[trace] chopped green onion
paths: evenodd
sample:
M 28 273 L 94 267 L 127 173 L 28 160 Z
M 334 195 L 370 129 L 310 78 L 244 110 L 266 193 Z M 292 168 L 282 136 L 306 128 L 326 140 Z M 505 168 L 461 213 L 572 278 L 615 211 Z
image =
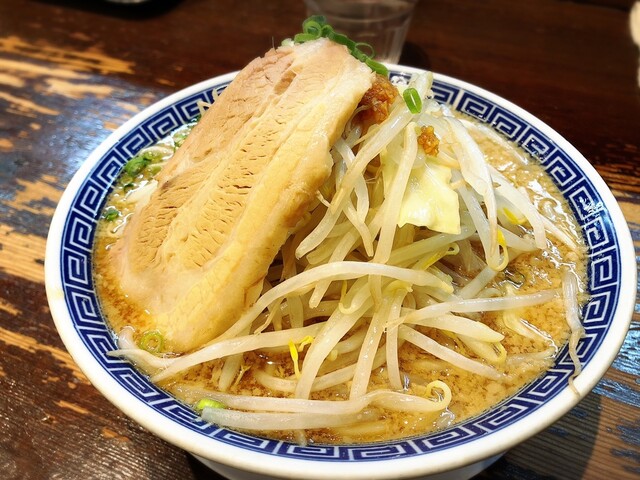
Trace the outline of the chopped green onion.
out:
M 360 61 L 364 63 L 370 58 L 365 54 L 365 53 L 360 50 L 356 48 L 355 48 L 350 51 L 352 55 L 353 56 Z
M 138 343 L 140 348 L 150 353 L 159 353 L 163 351 L 164 345 L 164 339 L 161 333 L 157 331 L 146 331 L 141 337 Z
M 366 64 L 374 72 L 384 76 L 388 76 L 389 72 L 386 66 L 385 65 L 370 58 L 365 61 Z
M 175 148 L 180 147 L 200 119 L 201 115 L 199 114 L 186 125 L 180 128 L 172 133 L 172 138 L 174 142 Z
M 109 222 L 114 220 L 120 216 L 120 212 L 116 207 L 112 206 L 108 206 L 103 213 L 102 216 L 103 219 Z
M 418 92 L 415 88 L 411 87 L 405 90 L 403 94 L 403 98 L 410 112 L 414 114 L 420 113 L 422 106 L 422 100 Z
M 154 176 L 162 170 L 163 165 L 159 164 L 153 164 L 149 166 L 149 173 L 152 175 L 150 176 Z
M 364 42 L 356 42 L 355 47 L 368 57 L 370 58 L 374 58 L 375 56 L 375 50 L 371 44 Z M 369 49 L 369 53 L 364 52 Z
M 313 40 L 314 40 L 320 37 L 310 33 L 299 33 L 294 36 L 293 41 L 296 43 L 302 43 Z
M 136 156 L 127 162 L 124 167 L 125 172 L 129 175 L 133 177 L 137 176 L 151 161 L 150 159 L 143 156 Z
M 138 156 L 141 156 L 146 159 L 152 162 L 154 162 L 161 161 L 163 156 L 159 151 L 150 149 L 146 149 L 139 152 Z
M 331 25 L 327 24 L 325 16 L 315 15 L 310 17 L 303 21 L 302 26 L 302 33 L 297 34 L 292 38 L 295 44 L 303 43 L 323 37 L 341 45 L 346 46 L 352 56 L 364 63 L 376 73 L 387 76 L 389 73 L 387 68 L 380 63 L 373 60 L 375 52 L 372 46 L 368 43 L 356 42 L 350 39 L 346 35 L 336 32 Z M 286 39 L 281 45 L 290 45 L 291 39 Z
M 174 138 L 175 149 L 176 148 L 178 148 L 183 144 L 187 137 L 189 132 L 185 132 L 184 134 L 176 135 Z
M 206 408 L 214 408 L 223 409 L 227 407 L 222 403 L 218 401 L 211 399 L 207 398 L 203 398 L 196 404 L 195 409 L 199 412 L 200 412 Z
M 329 37 L 335 33 L 335 32 L 332 26 L 327 24 L 326 24 L 322 26 L 321 32 L 321 36 L 327 38 L 331 38 Z
M 304 20 L 302 24 L 302 29 L 304 33 L 316 34 L 316 38 L 321 36 L 322 29 L 325 24 L 326 26 L 326 18 L 321 15 L 314 15 L 316 16 L 311 16 Z
M 355 47 L 356 43 L 347 36 L 343 34 L 334 31 L 327 37 L 334 42 L 346 46 L 351 52 Z

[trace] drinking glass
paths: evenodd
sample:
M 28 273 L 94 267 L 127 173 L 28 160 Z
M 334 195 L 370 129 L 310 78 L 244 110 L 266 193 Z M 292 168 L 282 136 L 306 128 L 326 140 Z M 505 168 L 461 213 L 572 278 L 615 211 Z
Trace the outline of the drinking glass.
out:
M 375 60 L 381 62 L 398 63 L 409 26 L 414 8 L 419 0 L 305 0 L 308 15 L 323 15 L 336 32 L 342 33 L 350 37 L 354 41 L 367 43 L 372 46 L 375 52 Z

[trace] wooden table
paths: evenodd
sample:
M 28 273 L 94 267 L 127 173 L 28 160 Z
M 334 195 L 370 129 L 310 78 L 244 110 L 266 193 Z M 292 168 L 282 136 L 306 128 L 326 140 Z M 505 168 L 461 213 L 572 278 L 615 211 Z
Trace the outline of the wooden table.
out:
M 90 152 L 120 124 L 156 100 L 200 80 L 237 69 L 296 31 L 305 13 L 301 0 L 217 0 L 151 1 L 146 5 L 118 6 L 96 0 L 2 0 L 0 8 L 0 479 L 218 478 L 185 453 L 148 433 L 107 402 L 89 383 L 66 352 L 51 320 L 43 286 L 43 261 L 48 224 L 65 185 Z M 578 148 L 601 174 L 619 200 L 638 247 L 640 243 L 640 92 L 638 84 L 638 52 L 628 28 L 631 0 L 535 1 L 485 0 L 421 0 L 400 62 L 458 77 L 506 97 L 548 123 Z M 638 478 L 640 474 L 640 317 L 638 313 L 618 358 L 594 391 L 566 416 L 545 431 L 510 451 L 479 478 L 539 479 L 544 478 Z

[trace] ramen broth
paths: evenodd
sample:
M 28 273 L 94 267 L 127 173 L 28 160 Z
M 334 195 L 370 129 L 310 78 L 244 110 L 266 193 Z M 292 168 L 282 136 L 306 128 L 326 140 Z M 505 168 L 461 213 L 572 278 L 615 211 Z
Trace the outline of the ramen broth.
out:
M 386 411 L 371 405 L 360 414 L 362 420 L 354 426 L 314 429 L 305 432 L 306 441 L 313 443 L 366 442 L 411 436 L 443 428 L 478 414 L 512 395 L 552 366 L 555 354 L 566 344 L 570 331 L 564 316 L 564 309 L 561 296 L 545 304 L 518 309 L 517 315 L 526 321 L 530 329 L 540 333 L 529 338 L 506 327 L 503 312 L 466 314 L 470 319 L 479 320 L 504 336 L 502 343 L 507 353 L 507 360 L 496 368 L 504 374 L 499 380 L 486 378 L 463 370 L 433 356 L 406 342 L 399 347 L 399 362 L 404 385 L 419 395 L 431 381 L 440 380 L 450 387 L 452 400 L 444 411 L 433 413 L 417 413 Z M 521 254 L 511 262 L 505 271 L 499 273 L 488 287 L 522 293 L 561 287 L 561 270 L 570 268 L 584 286 L 586 274 L 586 253 L 578 226 L 568 206 L 549 177 L 537 162 L 520 149 L 478 128 L 470 130 L 488 162 L 517 186 L 526 188 L 538 210 L 549 217 L 580 246 L 576 251 L 548 235 L 550 249 Z M 146 151 L 149 158 L 142 172 L 124 173 L 107 201 L 103 220 L 99 224 L 95 244 L 95 275 L 97 291 L 107 319 L 116 333 L 129 325 L 135 329 L 136 337 L 152 328 L 149 314 L 128 302 L 126 292 L 120 291 L 117 274 L 109 263 L 108 250 L 121 233 L 133 208 L 135 196 L 145 199 L 144 187 L 152 182 L 154 175 L 188 133 L 192 125 L 182 128 Z M 291 393 L 267 389 L 258 380 L 259 371 L 280 379 L 294 379 L 294 368 L 290 352 L 285 348 L 274 348 L 240 354 L 235 360 L 238 373 L 226 392 L 236 394 L 281 397 L 291 397 Z M 224 359 L 218 359 L 190 368 L 181 374 L 162 381 L 160 386 L 188 404 L 193 406 L 200 398 L 199 389 L 217 390 Z M 420 332 L 453 350 L 474 358 L 473 352 L 448 331 L 416 326 Z M 311 393 L 311 399 L 345 400 L 349 398 L 349 383 Z M 373 369 L 368 391 L 389 387 L 385 363 Z M 324 366 L 320 373 L 354 361 L 358 350 L 336 357 L 333 364 Z M 300 441 L 295 431 L 270 431 L 263 434 L 273 438 Z M 346 336 L 362 334 L 368 325 L 361 320 Z M 441 263 L 454 274 L 461 266 L 446 262 L 446 257 Z M 300 351 L 301 362 L 305 351 Z

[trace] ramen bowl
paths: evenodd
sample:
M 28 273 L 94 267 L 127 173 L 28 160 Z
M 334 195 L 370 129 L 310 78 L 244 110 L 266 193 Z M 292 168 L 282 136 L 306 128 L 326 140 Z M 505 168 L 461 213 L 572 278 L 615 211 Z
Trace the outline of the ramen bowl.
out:
M 141 149 L 152 144 L 199 114 L 198 102 L 210 102 L 233 80 L 233 73 L 196 84 L 149 107 L 122 126 L 89 156 L 68 186 L 55 213 L 48 238 L 45 264 L 47 296 L 57 329 L 70 354 L 96 388 L 119 409 L 154 434 L 192 454 L 217 471 L 233 479 L 277 477 L 319 479 L 466 478 L 480 471 L 505 451 L 549 426 L 576 405 L 595 385 L 610 366 L 626 335 L 635 299 L 635 270 L 621 266 L 635 261 L 630 234 L 621 211 L 607 186 L 584 157 L 555 131 L 525 111 L 499 97 L 467 83 L 441 75 L 435 75 L 433 90 L 436 99 L 489 125 L 538 159 L 572 208 L 588 249 L 588 300 L 582 310 L 585 333 L 576 350 L 583 369 L 571 389 L 567 383 L 575 370 L 566 347 L 560 352 L 553 367 L 511 397 L 479 415 L 436 432 L 398 440 L 358 445 L 301 445 L 249 435 L 206 423 L 189 407 L 155 385 L 127 361 L 107 354 L 117 348 L 115 335 L 103 316 L 93 280 L 92 251 L 96 226 L 107 197 L 123 165 Z M 416 70 L 397 66 L 391 68 L 391 78 L 406 82 Z

